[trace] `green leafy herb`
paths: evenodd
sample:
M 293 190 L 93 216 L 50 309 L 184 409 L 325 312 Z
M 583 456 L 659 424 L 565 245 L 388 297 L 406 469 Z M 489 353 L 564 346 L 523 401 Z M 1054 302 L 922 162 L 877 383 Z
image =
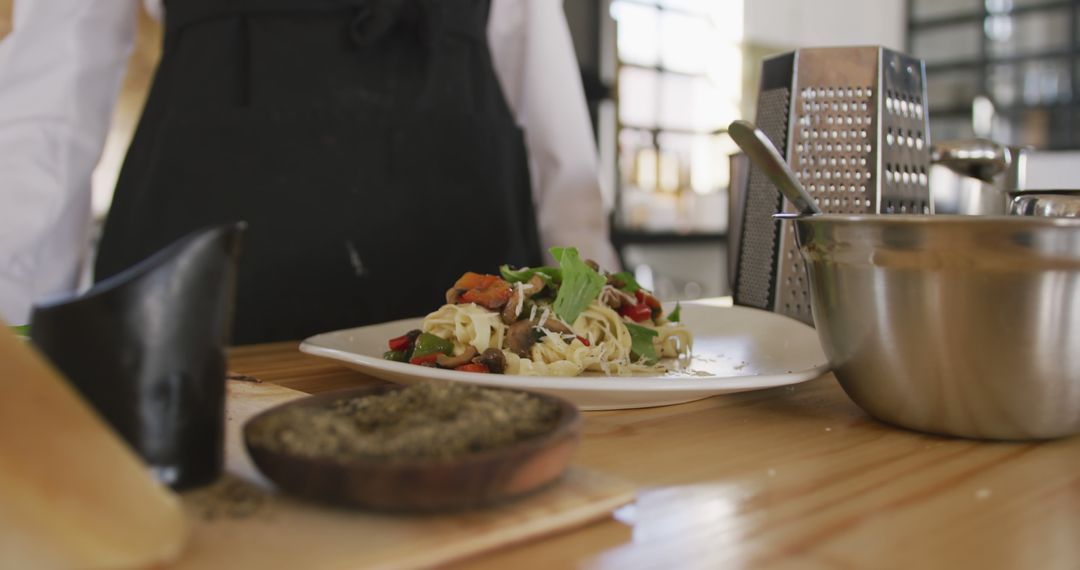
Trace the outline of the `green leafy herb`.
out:
M 667 316 L 668 321 L 673 322 L 680 322 L 681 306 L 677 301 L 675 309 Z
M 626 271 L 612 274 L 611 277 L 623 283 L 621 290 L 632 294 L 641 289 L 641 287 L 632 274 Z
M 508 282 L 512 283 L 529 281 L 535 275 L 539 275 L 544 281 L 546 286 L 551 286 L 562 282 L 562 273 L 560 269 L 551 267 L 522 268 L 514 269 L 507 265 L 501 265 L 500 270 L 502 278 Z
M 563 322 L 572 325 L 581 312 L 598 296 L 606 283 L 606 279 L 584 262 L 575 248 L 566 248 L 554 247 L 549 250 L 560 265 L 562 276 L 562 283 L 555 300 L 553 308 L 555 313 Z
M 646 364 L 654 364 L 658 359 L 652 339 L 658 335 L 657 331 L 646 327 L 624 322 L 631 336 L 631 352 Z
M 30 324 L 24 324 L 26 325 L 12 326 L 10 327 L 11 331 L 17 336 L 28 337 L 30 336 Z

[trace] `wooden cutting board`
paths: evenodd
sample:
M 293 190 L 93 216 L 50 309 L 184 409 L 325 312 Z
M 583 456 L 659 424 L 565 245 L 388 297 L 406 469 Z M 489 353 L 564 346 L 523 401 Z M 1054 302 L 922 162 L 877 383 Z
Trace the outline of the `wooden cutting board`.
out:
M 306 395 L 277 385 L 230 381 L 228 385 L 226 459 L 228 474 L 213 486 L 184 494 L 184 503 L 192 525 L 190 542 L 175 568 L 343 569 L 364 568 L 412 568 L 432 566 L 576 526 L 608 516 L 612 510 L 634 499 L 634 490 L 627 482 L 573 466 L 556 485 L 528 498 L 497 507 L 454 514 L 426 515 L 392 515 L 332 508 L 302 502 L 276 492 L 251 463 L 243 446 L 240 429 L 246 420 L 264 409 Z

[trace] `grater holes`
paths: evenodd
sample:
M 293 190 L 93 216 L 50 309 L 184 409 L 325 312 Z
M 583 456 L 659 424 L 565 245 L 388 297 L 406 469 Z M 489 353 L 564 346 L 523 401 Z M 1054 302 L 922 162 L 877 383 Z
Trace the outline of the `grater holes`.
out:
M 776 262 L 779 254 L 776 247 L 781 238 L 776 224 L 748 224 L 743 227 L 742 244 L 736 271 L 736 286 L 734 292 L 737 303 L 760 308 L 769 308 L 775 291 L 779 286 L 771 269 Z M 762 91 L 759 95 L 756 121 L 761 129 L 778 148 L 787 148 L 785 136 L 790 126 L 788 112 L 790 101 L 790 91 L 784 87 Z M 768 219 L 782 202 L 781 196 L 760 170 L 752 169 L 749 176 L 745 208 L 746 219 Z
M 879 135 L 873 131 L 877 119 L 873 115 L 874 100 L 870 99 L 874 93 L 873 87 L 816 85 L 800 87 L 798 93 L 804 98 L 799 108 L 813 112 L 813 117 L 799 117 L 796 131 L 799 135 L 793 146 L 798 155 L 790 161 L 799 168 L 811 170 L 811 177 L 804 180 L 810 192 L 825 211 L 832 213 L 863 213 L 875 202 L 867 194 L 874 177 L 871 171 L 875 139 L 880 136 L 884 145 L 884 133 Z M 897 143 L 898 131 L 892 125 L 893 145 Z
M 884 214 L 916 214 L 920 213 L 929 214 L 929 207 L 928 203 L 920 200 L 888 200 L 885 204 Z

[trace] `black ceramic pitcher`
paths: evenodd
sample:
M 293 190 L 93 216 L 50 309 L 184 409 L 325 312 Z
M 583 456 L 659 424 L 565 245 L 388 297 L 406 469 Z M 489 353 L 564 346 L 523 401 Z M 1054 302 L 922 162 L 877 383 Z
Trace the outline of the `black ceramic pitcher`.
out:
M 81 296 L 35 306 L 29 331 L 34 344 L 54 363 L 124 439 L 136 450 L 160 481 L 177 489 L 194 487 L 213 481 L 221 473 L 223 460 L 225 349 L 229 337 L 237 256 L 245 223 L 236 223 L 204 229 L 188 235 L 127 270 L 99 283 Z

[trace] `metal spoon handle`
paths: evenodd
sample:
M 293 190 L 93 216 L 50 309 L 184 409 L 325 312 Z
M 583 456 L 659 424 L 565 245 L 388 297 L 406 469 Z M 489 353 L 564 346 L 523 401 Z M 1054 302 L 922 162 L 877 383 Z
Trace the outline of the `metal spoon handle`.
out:
M 812 215 L 821 213 L 813 198 L 803 188 L 786 162 L 769 139 L 752 123 L 740 120 L 731 122 L 727 132 L 736 143 L 748 156 L 754 165 L 758 167 L 795 207 L 801 215 Z

